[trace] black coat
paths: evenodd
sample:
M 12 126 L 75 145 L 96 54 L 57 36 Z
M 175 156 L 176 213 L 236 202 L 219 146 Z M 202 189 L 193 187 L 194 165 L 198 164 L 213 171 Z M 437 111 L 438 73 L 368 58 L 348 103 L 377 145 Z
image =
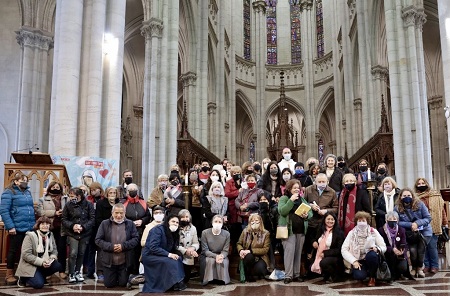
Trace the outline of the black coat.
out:
M 110 219 L 102 221 L 99 227 L 97 234 L 95 238 L 95 243 L 100 249 L 100 260 L 105 267 L 111 267 L 113 258 L 114 249 L 114 245 L 111 241 L 112 231 L 112 223 L 116 223 Z M 139 243 L 139 235 L 136 228 L 134 224 L 131 220 L 125 219 L 124 224 L 125 222 L 126 240 L 122 244 L 122 252 L 126 252 L 126 264 L 129 269 L 134 261 L 134 256 L 138 256 L 141 254 L 134 254 L 134 249 Z
M 343 175 L 341 170 L 337 168 L 335 168 L 332 175 L 329 180 L 329 184 L 328 185 L 337 192 L 338 192 L 342 191 L 343 185 L 342 186 L 342 181 Z
M 96 206 L 95 217 L 95 224 L 97 229 L 103 221 L 110 218 L 111 216 L 112 206 L 109 202 L 107 198 L 105 198 L 97 202 Z
M 329 249 L 328 250 L 324 250 L 323 255 L 324 253 L 324 257 L 335 257 L 342 258 L 341 249 L 343 243 L 345 238 L 344 235 L 343 231 L 337 226 L 333 229 L 332 234 L 332 241 Z M 322 236 L 323 232 L 319 229 L 316 236 L 315 241 L 316 242 L 318 243 L 319 238 Z M 313 257 L 314 259 L 315 257 L 315 253 Z
M 376 227 L 378 228 L 382 227 L 385 223 L 386 208 L 386 204 L 383 192 L 378 195 L 376 206 L 375 204 L 376 220 Z M 394 189 L 396 191 L 393 197 L 394 199 L 394 208 L 398 198 L 398 194 L 400 190 L 398 188 Z
M 87 199 L 83 199 L 75 204 L 71 202 L 67 203 L 63 210 L 62 217 L 62 222 L 63 232 L 72 237 L 76 239 L 80 239 L 91 235 L 95 227 L 95 211 L 92 203 L 86 200 Z M 80 224 L 83 228 L 80 234 L 73 231 L 73 227 L 75 224 Z

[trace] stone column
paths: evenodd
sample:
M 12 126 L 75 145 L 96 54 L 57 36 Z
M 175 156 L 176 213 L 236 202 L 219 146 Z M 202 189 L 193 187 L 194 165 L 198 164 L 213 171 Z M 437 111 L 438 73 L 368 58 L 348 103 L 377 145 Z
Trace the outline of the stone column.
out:
M 387 79 L 389 72 L 389 68 L 379 65 L 377 65 L 372 67 L 371 71 L 373 83 L 374 93 L 374 98 L 376 102 L 381 102 L 381 97 L 383 94 L 387 108 L 391 108 L 387 104 Z M 381 103 L 379 103 L 378 106 L 373 106 L 372 117 L 371 121 L 374 122 L 374 127 L 381 127 Z M 391 118 L 389 115 L 388 118 L 389 126 L 392 126 L 391 122 Z M 390 110 L 386 113 L 390 114 Z
M 53 155 L 77 155 L 76 149 L 77 145 L 79 88 L 82 28 L 83 16 L 83 0 L 73 0 L 69 1 L 61 0 L 57 0 L 55 26 L 55 44 L 53 69 L 50 122 L 49 141 L 49 153 Z
M 197 77 L 196 73 L 190 71 L 185 73 L 180 76 L 180 80 L 182 84 L 183 88 L 183 98 L 187 105 L 187 110 L 189 123 L 194 122 L 196 117 L 198 117 L 198 114 L 196 109 L 195 108 L 195 97 L 196 81 Z M 189 124 L 188 127 L 189 132 L 191 132 L 191 124 Z
M 355 98 L 353 102 L 353 106 L 354 110 L 353 116 L 355 121 L 355 130 L 353 136 L 353 140 L 357 147 L 361 147 L 364 144 L 362 136 L 363 136 L 363 122 L 362 124 L 363 119 L 362 106 L 362 102 L 361 98 Z
M 256 151 L 255 156 L 256 160 L 260 161 L 267 156 L 266 139 L 266 118 L 265 97 L 266 75 L 267 47 L 267 38 L 266 13 L 266 2 L 258 0 L 253 2 L 253 10 L 255 14 L 255 46 L 256 50 L 255 57 L 256 68 L 255 72 L 256 90 L 256 119 L 253 127 L 257 138 L 256 141 Z
M 447 150 L 448 144 L 448 140 L 444 133 L 442 133 L 442 129 L 444 126 L 448 130 L 446 119 L 443 110 L 444 112 L 443 100 L 442 96 L 436 96 L 428 99 L 429 105 L 431 132 L 433 138 L 432 155 L 433 153 L 432 163 L 433 169 L 434 188 L 444 188 L 448 186 L 447 170 L 444 164 L 449 165 L 449 156 Z
M 120 0 L 108 0 L 108 4 L 106 12 L 106 20 L 105 31 L 111 34 L 110 39 L 105 40 L 108 50 L 104 56 L 104 76 L 103 85 L 102 118 L 102 129 L 101 133 L 102 141 L 100 145 L 101 151 L 101 155 L 107 158 L 120 160 L 121 115 L 122 101 L 123 69 L 124 43 L 125 21 L 126 1 Z
M 53 47 L 53 38 L 51 33 L 24 26 L 16 33 L 16 37 L 21 49 L 21 70 L 20 88 L 18 125 L 19 131 L 17 135 L 16 148 L 20 150 L 33 147 L 38 148 L 42 151 L 47 151 L 48 140 L 45 131 L 48 131 L 48 122 L 50 111 L 50 101 L 46 89 L 47 83 L 48 61 L 49 50 Z
M 153 184 L 154 180 L 157 176 L 155 165 L 156 161 L 156 148 L 159 143 L 159 132 L 156 125 L 159 112 L 157 108 L 158 81 L 160 69 L 161 51 L 161 41 L 163 30 L 163 23 L 161 19 L 151 18 L 143 22 L 141 32 L 145 39 L 145 62 L 144 83 L 143 106 L 143 130 L 142 153 L 142 174 L 141 187 L 146 190 L 150 188 L 150 183 Z
M 444 98 L 444 106 L 450 106 L 450 27 L 447 25 L 450 18 L 450 3 L 445 0 L 438 0 L 438 10 L 439 20 L 440 36 L 442 56 L 443 74 Z M 447 129 L 447 140 L 445 146 L 447 148 L 450 144 L 450 130 L 448 127 L 450 120 L 447 117 L 446 121 Z M 449 184 L 450 176 L 450 166 L 447 166 L 446 182 L 445 186 Z M 442 109 L 441 112 L 445 112 Z M 447 153 L 450 153 L 448 150 Z

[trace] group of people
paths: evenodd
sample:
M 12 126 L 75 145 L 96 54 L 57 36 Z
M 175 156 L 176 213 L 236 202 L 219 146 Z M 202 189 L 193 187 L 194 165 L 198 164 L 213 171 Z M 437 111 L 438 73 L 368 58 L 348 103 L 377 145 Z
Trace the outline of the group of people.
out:
M 68 270 L 68 282 L 84 282 L 82 266 L 87 268 L 87 276 L 103 280 L 106 287 L 123 286 L 131 283 L 144 283 L 142 292 L 162 292 L 172 289 L 176 291 L 184 290 L 191 277 L 195 260 L 199 261 L 199 275 L 202 286 L 211 282 L 230 283 L 229 255 L 234 254 L 240 258 L 239 271 L 243 280 L 251 282 L 262 278 L 275 269 L 275 255 L 279 253 L 283 259 L 285 275 L 284 282 L 303 281 L 305 276 L 322 276 L 326 282 L 340 281 L 346 273 L 359 280 L 368 279 L 368 286 L 376 285 L 376 274 L 381 259 L 385 259 L 392 274 L 392 279 L 422 277 L 428 272 L 437 273 L 439 266 L 437 242 L 448 222 L 440 192 L 432 189 L 425 178 L 418 178 L 413 188 L 397 188 L 395 177 L 389 176 L 386 164 L 380 162 L 373 173 L 367 160 L 359 160 L 358 171 L 353 172 L 346 166 L 345 159 L 331 154 L 326 156 L 323 168 L 317 159 L 309 158 L 305 164 L 293 161 L 290 148 L 284 148 L 282 161 L 245 162 L 242 166 L 235 166 L 227 160 L 211 167 L 207 161 L 197 164 L 182 177 L 179 166 L 174 165 L 168 174 L 159 175 L 156 186 L 145 201 L 138 186 L 132 182 L 132 171 L 126 170 L 123 174 L 123 185 L 103 189 L 99 183 L 94 182 L 87 186 L 71 188 L 65 196 L 61 183 L 51 182 L 35 211 L 26 176 L 18 174 L 2 195 L 0 214 L 10 235 L 6 281 L 12 283 L 17 280 L 14 274 L 14 258 L 22 245 L 21 257 L 15 275 L 20 277 L 19 283 L 39 288 L 44 285 L 46 277 L 56 272 L 64 279 Z M 181 184 L 190 184 L 192 189 L 187 201 Z M 376 188 L 368 188 L 370 181 L 375 181 Z M 69 245 L 68 264 L 66 269 L 66 250 Z M 139 276 L 139 266 L 143 266 L 143 275 Z

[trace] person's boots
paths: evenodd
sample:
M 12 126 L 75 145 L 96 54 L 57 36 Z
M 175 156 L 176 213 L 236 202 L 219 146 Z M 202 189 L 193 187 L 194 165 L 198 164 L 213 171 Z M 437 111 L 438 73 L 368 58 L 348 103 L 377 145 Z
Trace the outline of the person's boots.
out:
M 6 273 L 5 282 L 8 285 L 15 285 L 17 282 L 17 280 L 14 275 L 14 270 L 12 269 L 7 269 Z

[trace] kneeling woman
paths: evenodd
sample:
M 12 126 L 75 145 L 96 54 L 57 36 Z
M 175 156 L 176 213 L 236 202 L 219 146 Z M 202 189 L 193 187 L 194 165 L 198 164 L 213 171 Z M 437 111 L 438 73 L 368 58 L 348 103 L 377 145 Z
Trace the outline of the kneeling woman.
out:
M 230 283 L 228 254 L 230 241 L 230 233 L 227 231 L 222 229 L 224 218 L 220 215 L 215 215 L 212 219 L 212 228 L 205 229 L 202 233 L 201 238 L 201 244 L 202 252 L 200 258 L 200 278 L 203 285 L 207 285 L 210 281 L 217 280 L 223 281 L 226 284 Z
M 261 278 L 265 276 L 267 272 L 267 267 L 269 264 L 269 259 L 268 254 L 270 247 L 270 233 L 264 229 L 264 225 L 261 217 L 257 214 L 253 214 L 249 216 L 248 226 L 243 231 L 237 244 L 237 249 L 242 260 L 243 260 L 246 279 L 251 282 L 255 280 L 255 276 Z
M 57 246 L 53 234 L 49 231 L 51 223 L 51 221 L 47 216 L 42 216 L 37 221 L 32 231 L 27 232 L 22 245 L 20 261 L 16 272 L 16 276 L 20 277 L 19 284 L 25 284 L 34 288 L 39 289 L 43 287 L 45 282 L 46 277 L 51 275 L 60 270 L 61 265 L 57 260 Z
M 164 292 L 172 288 L 176 291 L 184 290 L 187 286 L 183 283 L 184 275 L 184 271 L 181 254 L 176 250 L 179 245 L 179 218 L 175 215 L 171 215 L 162 224 L 155 227 L 150 231 L 144 248 L 142 254 L 142 262 L 144 266 L 145 282 L 142 291 L 143 293 L 156 292 Z
M 368 223 L 371 217 L 369 213 L 360 211 L 355 214 L 354 220 L 356 225 L 348 234 L 342 246 L 341 252 L 345 262 L 352 265 L 353 278 L 357 280 L 363 280 L 367 277 L 369 277 L 368 287 L 375 286 L 375 281 L 376 273 L 379 263 L 379 252 L 385 253 L 386 249 L 386 245 L 382 237 L 377 230 L 369 226 Z

